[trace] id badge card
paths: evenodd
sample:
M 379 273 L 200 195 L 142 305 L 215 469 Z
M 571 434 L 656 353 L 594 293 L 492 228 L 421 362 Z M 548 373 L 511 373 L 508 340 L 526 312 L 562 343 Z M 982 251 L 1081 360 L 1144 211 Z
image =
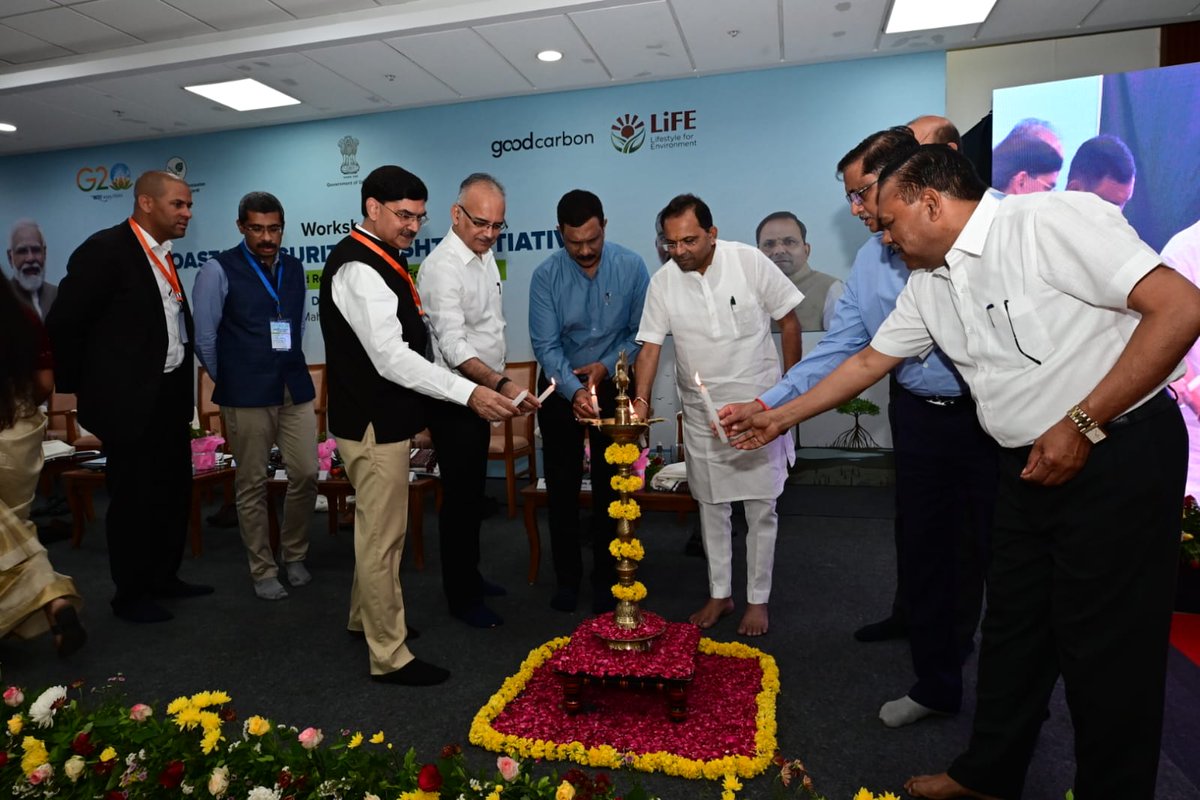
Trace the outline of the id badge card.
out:
M 272 349 L 278 352 L 284 352 L 292 350 L 292 333 L 290 320 L 285 319 L 283 320 L 274 320 L 270 321 L 270 330 Z

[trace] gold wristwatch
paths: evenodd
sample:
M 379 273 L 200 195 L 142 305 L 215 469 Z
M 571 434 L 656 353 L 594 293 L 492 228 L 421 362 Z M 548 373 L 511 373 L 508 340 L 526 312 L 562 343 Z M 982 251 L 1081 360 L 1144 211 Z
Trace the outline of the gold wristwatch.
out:
M 1080 434 L 1086 437 L 1091 443 L 1096 444 L 1104 440 L 1108 436 L 1097 422 L 1077 404 L 1068 411 L 1066 415 L 1076 426 Z

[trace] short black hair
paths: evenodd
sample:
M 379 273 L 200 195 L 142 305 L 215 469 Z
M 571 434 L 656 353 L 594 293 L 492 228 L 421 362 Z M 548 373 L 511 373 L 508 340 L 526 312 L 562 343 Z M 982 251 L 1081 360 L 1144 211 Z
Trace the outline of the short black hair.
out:
M 372 198 L 381 203 L 399 200 L 428 201 L 428 189 L 421 179 L 407 170 L 395 165 L 386 165 L 377 168 L 370 173 L 363 182 L 361 188 L 361 210 L 364 218 L 367 214 L 367 199 Z
M 243 196 L 239 202 L 238 209 L 238 222 L 243 223 L 248 219 L 248 213 L 259 213 L 263 214 L 278 213 L 280 217 L 280 222 L 284 223 L 284 211 L 281 203 L 274 195 L 267 192 L 255 191 Z
M 863 164 L 862 170 L 865 175 L 876 174 L 891 161 L 906 155 L 920 145 L 911 129 L 906 126 L 895 126 L 871 134 L 844 155 L 837 165 L 836 175 L 840 181 L 848 167 L 861 160 Z
M 695 215 L 700 226 L 706 230 L 713 227 L 712 213 L 706 203 L 696 195 L 688 193 L 677 195 L 659 212 L 658 219 L 660 224 L 666 220 L 680 216 L 691 210 Z
M 881 190 L 885 183 L 894 183 L 896 192 L 907 203 L 913 203 L 923 189 L 931 188 L 946 196 L 961 200 L 980 200 L 988 188 L 978 175 L 972 162 L 958 151 L 944 144 L 930 144 L 921 146 L 901 160 L 893 162 L 884 168 L 879 177 Z
M 757 226 L 755 236 L 755 244 L 760 240 L 762 228 L 768 223 L 777 220 L 789 220 L 794 222 L 799 228 L 801 233 L 801 237 L 807 244 L 807 229 L 803 222 L 793 213 L 789 211 L 777 211 L 766 216 Z
M 1003 191 L 1016 175 L 1022 172 L 1032 175 L 1038 175 L 1061 171 L 1063 157 L 1053 146 L 1040 138 L 1023 135 L 1010 135 L 995 148 L 992 154 L 993 186 Z
M 1068 180 L 1081 180 L 1088 186 L 1094 186 L 1108 176 L 1117 183 L 1128 184 L 1136 175 L 1136 168 L 1133 156 L 1126 144 L 1118 136 L 1103 134 L 1087 140 L 1077 149 L 1070 166 Z
M 557 206 L 557 220 L 559 226 L 580 227 L 594 217 L 603 225 L 605 219 L 602 204 L 599 198 L 592 192 L 580 189 L 573 189 L 562 196 Z

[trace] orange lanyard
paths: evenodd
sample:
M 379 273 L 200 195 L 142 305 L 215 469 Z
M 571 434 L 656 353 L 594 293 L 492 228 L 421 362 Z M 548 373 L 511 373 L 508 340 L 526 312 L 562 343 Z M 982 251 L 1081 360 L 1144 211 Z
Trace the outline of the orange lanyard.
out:
M 173 260 L 168 257 L 168 263 L 170 263 L 170 271 L 166 268 L 148 244 L 140 228 L 133 219 L 129 218 L 128 222 L 146 254 L 154 265 L 164 277 L 173 290 L 172 295 L 176 302 L 182 303 L 183 295 Z
M 369 248 L 382 258 L 399 274 L 404 278 L 409 287 L 419 315 L 425 316 L 419 295 L 412 279 L 407 270 L 376 243 L 358 231 L 354 229 L 350 235 L 362 244 Z

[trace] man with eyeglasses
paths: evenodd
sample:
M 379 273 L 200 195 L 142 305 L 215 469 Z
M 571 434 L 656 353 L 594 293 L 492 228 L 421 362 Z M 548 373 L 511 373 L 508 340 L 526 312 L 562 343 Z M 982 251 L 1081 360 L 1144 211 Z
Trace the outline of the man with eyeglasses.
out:
M 747 526 L 747 605 L 737 629 L 740 635 L 759 636 L 768 632 L 768 609 L 778 517 L 775 508 L 795 452 L 787 436 L 758 453 L 741 453 L 716 437 L 708 411 L 709 396 L 719 403 L 762 392 L 780 379 L 779 359 L 771 333 L 771 320 L 779 322 L 785 366 L 789 367 L 801 358 L 800 325 L 793 311 L 804 297 L 755 246 L 719 240 L 709 207 L 695 195 L 677 195 L 660 213 L 663 245 L 673 257 L 651 277 L 636 339 L 643 345 L 634 368 L 635 412 L 644 418 L 652 416 L 648 403 L 666 335 L 674 336 L 676 386 L 682 399 L 688 486 L 700 509 L 701 535 L 708 563 L 709 599 L 688 621 L 708 629 L 735 609 L 732 593 L 732 502 L 743 501 Z
M 807 241 L 807 228 L 794 213 L 787 211 L 778 211 L 768 215 L 757 226 L 755 239 L 759 248 L 793 283 L 806 299 L 795 309 L 802 331 L 825 331 L 832 320 L 837 300 L 844 290 L 844 283 L 833 276 L 812 269 L 808 262 L 812 247 Z
M 205 263 L 196 278 L 193 292 L 197 356 L 214 381 L 212 400 L 221 407 L 223 427 L 238 468 L 235 480 L 238 520 L 256 596 L 265 600 L 281 600 L 289 594 L 279 579 L 279 567 L 269 544 L 267 495 L 268 463 L 272 446 L 278 446 L 289 478 L 278 552 L 291 588 L 308 584 L 312 578 L 304 563 L 309 547 L 308 530 L 314 509 L 317 486 L 315 392 L 302 348 L 306 314 L 306 279 L 301 262 L 280 248 L 284 229 L 284 210 L 278 198 L 266 192 L 257 191 L 246 194 L 238 204 L 237 226 L 244 240 Z
M 21 219 L 14 223 L 11 229 L 7 258 L 13 271 L 12 284 L 18 298 L 32 307 L 41 318 L 45 318 L 57 294 L 58 288 L 45 280 L 46 246 L 43 235 L 36 221 L 29 219 Z
M 962 702 L 962 661 L 972 648 L 982 603 L 983 573 L 995 486 L 995 443 L 981 430 L 964 383 L 944 353 L 935 349 L 924 358 L 909 358 L 892 371 L 889 412 L 895 457 L 897 585 L 889 617 L 856 630 L 857 640 L 868 642 L 908 636 L 916 682 L 904 696 L 881 705 L 879 717 L 888 728 L 902 726 L 931 715 L 956 713 Z M 920 140 L 948 139 L 947 145 L 957 147 L 958 131 L 942 116 L 921 116 L 907 125 L 873 133 L 849 151 L 838 164 L 850 210 L 873 234 L 858 251 L 829 331 L 812 351 L 775 386 L 752 401 L 721 410 L 726 425 L 745 420 L 765 408 L 776 408 L 808 391 L 841 364 L 864 348 L 892 310 L 911 273 L 901 258 L 882 243 L 877 217 L 878 175 L 890 161 L 916 149 Z
M 491 248 L 505 227 L 505 190 L 493 176 L 476 172 L 462 181 L 456 201 L 451 207 L 451 229 L 420 266 L 416 279 L 433 329 L 439 353 L 445 364 L 464 378 L 514 400 L 524 389 L 503 375 L 506 354 L 501 275 Z M 481 510 L 485 492 L 490 426 L 458 405 L 443 402 L 431 404 L 430 429 L 437 454 L 443 489 L 439 526 L 443 587 L 452 615 L 473 627 L 490 628 L 502 624 L 502 618 L 485 604 L 484 596 L 503 596 L 505 589 L 484 579 L 479 570 Z M 541 406 L 534 396 L 526 396 L 518 410 L 525 414 Z

